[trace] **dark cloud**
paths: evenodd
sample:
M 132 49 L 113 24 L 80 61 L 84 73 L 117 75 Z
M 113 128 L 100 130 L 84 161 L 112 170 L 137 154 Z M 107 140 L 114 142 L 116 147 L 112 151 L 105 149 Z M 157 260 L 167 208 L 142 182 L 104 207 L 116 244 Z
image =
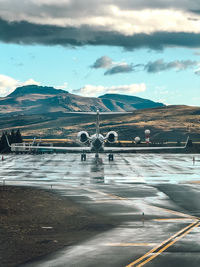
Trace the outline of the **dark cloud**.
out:
M 90 67 L 95 68 L 109 68 L 112 64 L 112 62 L 111 58 L 110 58 L 106 56 L 103 56 L 99 58 L 95 61 L 95 63 Z
M 111 75 L 119 73 L 125 73 L 132 72 L 133 70 L 133 69 L 132 65 L 125 64 L 121 64 L 116 66 L 115 66 L 107 70 L 104 74 L 105 75 Z
M 200 14 L 200 9 L 195 9 L 197 10 L 191 10 L 189 11 L 198 15 Z
M 137 34 L 130 36 L 125 35 L 112 31 L 103 31 L 98 28 L 86 26 L 76 27 L 61 27 L 55 26 L 34 24 L 23 21 L 19 22 L 10 22 L 0 19 L 0 41 L 7 43 L 28 44 L 58 45 L 65 46 L 101 45 L 116 46 L 124 47 L 123 48 L 129 50 L 139 48 L 147 48 L 159 50 L 165 47 L 172 47 L 176 46 L 181 47 L 196 48 L 200 48 L 200 34 L 181 32 L 157 32 L 150 34 Z
M 121 10 L 126 10 L 130 11 L 134 10 L 155 9 L 167 9 L 182 10 L 191 12 L 195 13 L 199 13 L 200 8 L 200 4 L 199 0 L 167 0 L 163 1 L 159 0 L 133 0 L 135 1 L 127 0 L 85 0 L 53 1 L 43 1 L 39 0 L 35 1 L 29 0 L 1 0 L 1 7 L 0 14 L 5 14 L 4 12 L 5 10 L 10 19 L 16 19 L 16 15 L 26 14 L 26 17 L 34 17 L 38 16 L 41 17 L 68 18 L 75 18 L 77 19 L 85 17 L 96 16 L 101 16 L 105 15 L 110 14 L 110 7 L 114 6 Z
M 167 0 L 163 1 L 157 0 L 136 0 L 132 1 L 128 0 L 115 0 L 114 3 L 116 5 L 120 7 L 120 9 L 128 10 L 132 9 L 136 10 L 147 9 L 171 9 L 188 11 L 196 13 L 200 12 L 200 4 L 199 0 L 175 0 L 177 1 L 171 0 Z
M 144 68 L 148 73 L 154 73 L 168 70 L 172 69 L 176 69 L 177 71 L 186 70 L 188 68 L 193 67 L 198 65 L 198 62 L 194 61 L 188 60 L 179 61 L 179 60 L 166 63 L 161 59 L 156 61 L 147 63 Z

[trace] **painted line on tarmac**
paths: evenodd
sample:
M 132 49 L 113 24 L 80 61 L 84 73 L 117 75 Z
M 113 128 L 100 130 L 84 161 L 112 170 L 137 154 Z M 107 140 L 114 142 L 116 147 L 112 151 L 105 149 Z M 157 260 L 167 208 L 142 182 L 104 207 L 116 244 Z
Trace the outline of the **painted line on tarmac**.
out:
M 126 200 L 126 201 L 131 199 L 121 197 L 116 195 L 110 194 L 107 195 L 111 197 L 113 197 L 111 198 L 122 200 Z
M 184 219 L 186 218 L 190 219 L 199 220 L 199 218 L 191 215 L 176 211 L 165 208 L 160 207 L 147 204 L 144 205 L 150 206 L 154 208 L 162 210 L 178 216 L 180 217 L 184 217 Z M 93 189 L 85 188 L 84 189 L 90 192 L 96 193 L 104 196 L 110 197 L 117 200 L 120 199 L 118 200 L 129 201 L 133 200 L 135 199 L 129 198 L 120 197 L 120 196 L 108 193 L 105 193 L 101 191 Z M 105 199 L 102 201 L 107 201 L 107 199 Z M 101 201 L 101 200 L 97 200 L 97 201 Z
M 126 267 L 130 267 L 135 266 L 140 267 L 144 265 L 159 255 L 169 247 L 171 246 L 180 239 L 188 234 L 196 227 L 197 227 L 200 225 L 199 221 L 196 221 L 192 223 L 179 231 L 166 240 L 156 247 L 152 249 L 144 255 L 126 266 Z
M 143 246 L 141 247 L 146 246 L 154 246 L 158 244 L 156 243 L 106 243 L 105 246 L 119 247 L 123 247 L 138 246 Z
M 126 201 L 131 199 L 121 197 L 119 196 L 108 193 L 105 193 L 101 191 L 93 189 L 85 188 L 83 189 L 89 192 L 96 193 L 104 196 L 109 197 L 109 199 L 105 199 L 102 201 L 105 201 L 110 200 L 110 197 L 119 200 L 117 199 L 122 200 Z M 97 200 L 98 202 L 102 200 Z
M 151 207 L 156 208 L 170 213 L 176 215 L 180 216 L 185 218 L 180 218 L 180 220 L 193 219 L 195 219 L 195 222 L 193 222 L 173 235 L 169 238 L 154 248 L 152 249 L 144 255 L 128 265 L 125 267 L 130 267 L 135 266 L 140 267 L 152 260 L 159 255 L 169 247 L 171 246 L 180 239 L 186 235 L 196 227 L 200 225 L 198 216 L 197 218 L 191 215 L 180 212 L 175 211 L 168 209 L 155 206 Z M 132 200 L 128 198 L 125 198 L 112 194 L 105 193 L 97 190 L 93 190 L 88 188 L 84 188 L 88 191 L 106 196 L 119 200 L 127 201 L 128 200 Z M 123 246 L 122 244 L 119 246 Z M 146 204 L 147 205 L 149 206 L 150 205 Z
M 164 218 L 154 219 L 151 221 L 161 222 L 159 221 L 163 222 L 161 221 L 165 222 L 168 221 L 166 222 L 171 222 L 182 221 L 180 222 L 187 221 L 188 222 L 189 221 L 193 222 L 193 219 L 191 218 L 181 217 L 183 218 Z
M 199 218 L 191 215 L 176 211 L 169 209 L 156 206 L 151 206 L 151 207 L 163 210 L 173 214 L 187 218 L 194 219 L 195 220 L 199 220 Z

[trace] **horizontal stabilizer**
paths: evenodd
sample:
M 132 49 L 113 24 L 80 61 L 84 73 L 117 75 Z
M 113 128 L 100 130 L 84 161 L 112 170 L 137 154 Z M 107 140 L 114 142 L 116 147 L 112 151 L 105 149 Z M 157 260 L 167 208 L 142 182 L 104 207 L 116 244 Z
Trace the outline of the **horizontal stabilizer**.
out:
M 132 114 L 132 112 L 115 112 L 109 111 L 111 112 L 99 112 L 100 115 L 119 115 L 128 114 Z M 73 112 L 65 112 L 65 114 L 75 114 L 79 115 L 77 114 L 92 115 L 97 115 L 97 112 L 90 112 L 92 111 L 86 112 L 78 112 L 80 111 L 75 112 L 71 111 Z

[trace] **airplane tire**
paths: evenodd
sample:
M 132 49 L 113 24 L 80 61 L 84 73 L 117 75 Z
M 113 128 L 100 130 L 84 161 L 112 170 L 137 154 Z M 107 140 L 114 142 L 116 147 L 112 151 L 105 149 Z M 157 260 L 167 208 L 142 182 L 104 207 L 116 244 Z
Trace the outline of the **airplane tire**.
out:
M 113 154 L 109 154 L 108 158 L 110 160 L 108 161 L 113 161 L 113 158 L 114 160 Z
M 81 154 L 81 161 L 86 161 L 86 154 Z

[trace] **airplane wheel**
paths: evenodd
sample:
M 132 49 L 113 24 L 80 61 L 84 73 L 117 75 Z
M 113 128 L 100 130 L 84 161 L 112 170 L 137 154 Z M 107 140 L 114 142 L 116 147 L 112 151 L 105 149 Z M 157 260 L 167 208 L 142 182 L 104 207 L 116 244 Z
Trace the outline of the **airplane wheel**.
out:
M 114 157 L 113 158 L 113 154 L 109 154 L 108 157 L 109 161 L 113 161 Z
M 81 154 L 81 161 L 86 161 L 86 154 Z

